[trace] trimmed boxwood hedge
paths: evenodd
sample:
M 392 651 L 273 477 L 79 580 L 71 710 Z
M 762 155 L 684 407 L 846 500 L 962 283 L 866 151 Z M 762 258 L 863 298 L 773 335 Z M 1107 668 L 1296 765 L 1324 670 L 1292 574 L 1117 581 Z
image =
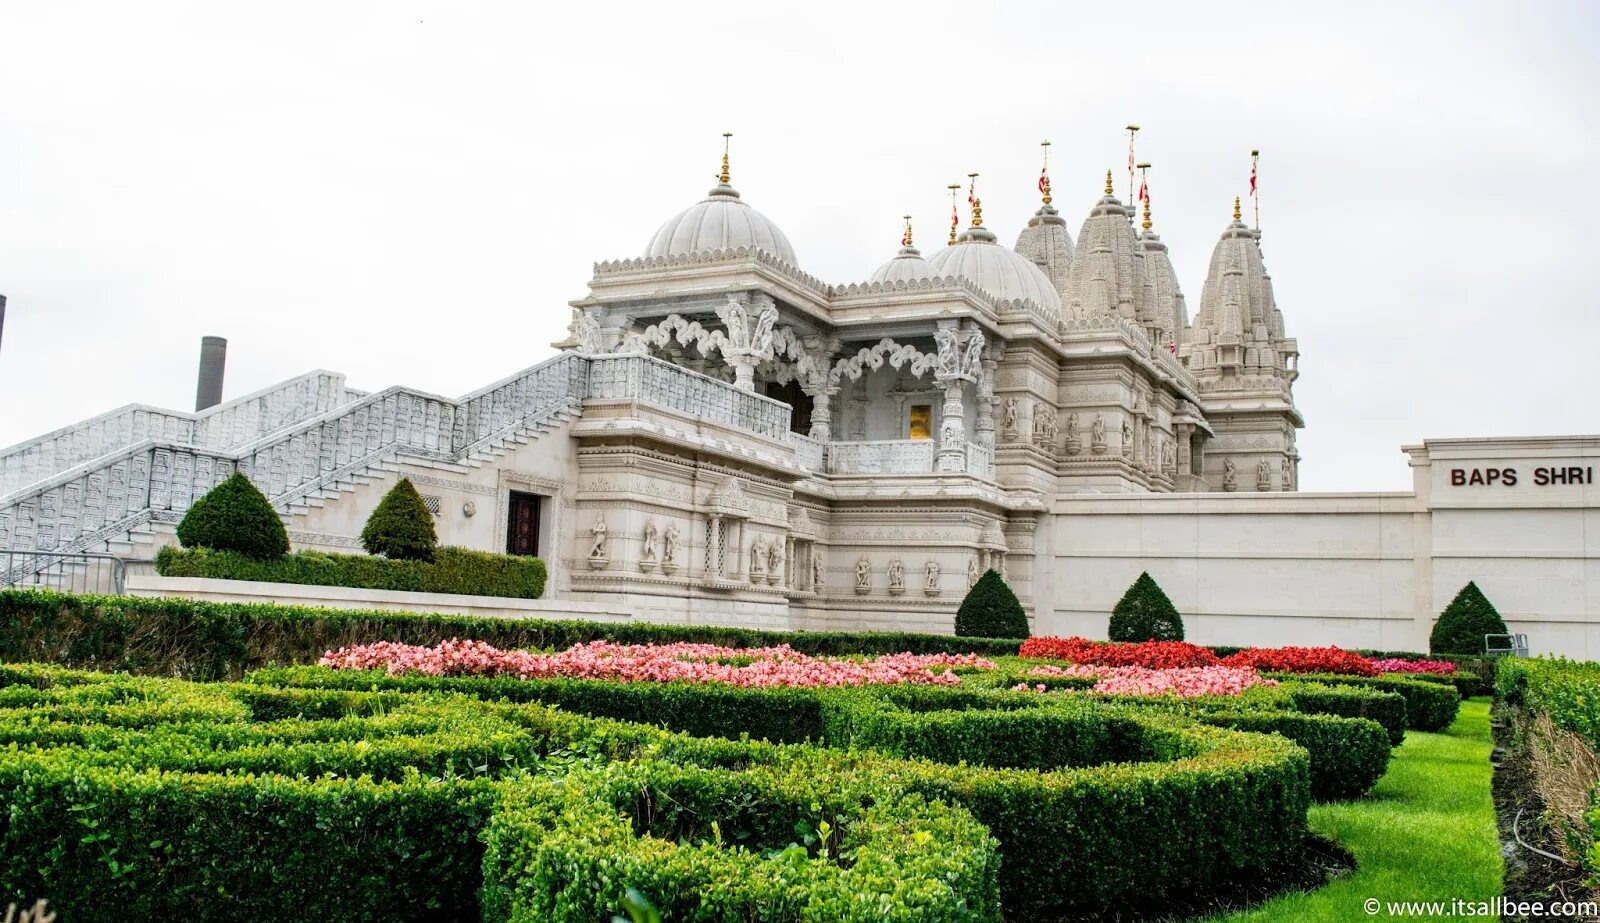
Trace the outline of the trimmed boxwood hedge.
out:
M 1453 723 L 1459 711 L 1461 697 L 1454 685 L 1387 675 L 1380 677 L 1364 677 L 1330 674 L 1272 674 L 1281 679 L 1297 679 L 1338 686 L 1364 687 L 1398 694 L 1405 700 L 1406 728 L 1426 732 L 1442 731 Z
M 483 920 L 522 923 L 586 923 L 607 919 L 615 909 L 619 881 L 638 891 L 668 921 L 770 920 L 861 923 L 999 921 L 998 845 L 968 812 L 912 794 L 879 773 L 857 772 L 840 777 L 819 776 L 802 762 L 754 767 L 741 772 L 657 763 L 621 765 L 533 781 L 505 791 L 486 830 Z
M 480 640 L 502 648 L 561 649 L 596 640 L 630 643 L 698 642 L 734 647 L 758 647 L 785 644 L 809 654 L 964 653 L 1015 654 L 1021 641 L 959 638 L 910 632 L 788 632 L 705 626 L 660 625 L 642 622 L 606 623 L 572 620 L 512 620 L 453 615 L 369 610 L 338 610 L 258 604 L 214 603 L 192 600 L 67 594 L 32 590 L 0 590 L 0 662 L 39 661 L 77 667 L 206 680 L 237 679 L 250 670 L 274 664 L 313 663 L 330 649 L 383 640 L 430 646 L 451 638 Z
M 1180 715 L 1092 700 L 1065 702 L 1031 693 L 925 686 L 888 686 L 857 689 L 718 689 L 717 703 L 736 703 L 716 733 L 729 738 L 769 735 L 779 741 L 813 719 L 820 730 L 810 737 L 832 747 L 840 766 L 886 766 L 914 792 L 962 805 L 986 824 L 1002 845 L 1001 887 L 1007 918 L 1038 919 L 1101 911 L 1111 906 L 1156 910 L 1172 894 L 1207 890 L 1233 875 L 1258 871 L 1301 841 L 1310 793 L 1309 757 L 1289 739 L 1205 727 Z M 709 686 L 680 683 L 625 683 L 597 680 L 529 680 L 436 677 L 298 667 L 252 673 L 250 681 L 269 685 L 340 689 L 476 691 L 487 699 L 559 701 L 563 711 L 602 713 L 644 722 L 692 721 L 702 734 L 718 722 L 718 707 L 691 710 L 695 697 Z M 1062 830 L 1081 831 L 1094 850 L 1062 849 Z M 972 741 L 988 741 L 990 766 L 949 763 L 985 752 Z M 778 704 L 771 716 L 762 716 L 760 705 L 765 697 Z M 815 718 L 797 719 L 807 698 Z M 1184 829 L 1183 838 L 1162 837 L 1160 830 Z M 1095 741 L 1105 745 L 1104 760 L 1094 756 Z M 785 753 L 793 747 L 748 752 Z M 728 746 L 761 747 L 729 740 Z
M 72 917 L 97 918 L 114 906 L 119 919 L 277 920 L 289 904 L 307 918 L 352 920 L 471 916 L 482 831 L 509 791 L 538 792 L 541 780 L 637 759 L 662 774 L 659 792 L 702 802 L 712 819 L 729 818 L 727 838 L 747 830 L 761 848 L 783 845 L 770 824 L 745 815 L 774 806 L 784 820 L 800 805 L 814 816 L 855 818 L 862 829 L 831 821 L 847 850 L 872 840 L 891 855 L 852 854 L 872 874 L 850 878 L 791 852 L 792 880 L 812 889 L 795 904 L 838 916 L 889 875 L 905 884 L 858 911 L 863 919 L 995 919 L 992 847 L 963 807 L 1001 841 L 1003 904 L 1007 918 L 1026 919 L 1156 906 L 1169 894 L 1214 888 L 1231 876 L 1252 875 L 1297 846 L 1306 829 L 1306 753 L 1285 738 L 1220 730 L 1144 710 L 1085 709 L 1082 720 L 1119 722 L 1155 760 L 1035 772 L 889 758 L 877 752 L 703 740 L 541 708 L 450 696 L 190 683 L 75 674 L 56 668 L 9 668 L 1 678 L 25 704 L 0 708 L 0 741 L 30 749 L 0 749 L 0 788 L 12 818 L 0 835 L 0 874 L 13 894 L 56 893 Z M 787 866 L 703 854 L 707 844 L 653 842 L 655 852 L 634 852 L 625 826 L 601 829 L 648 881 L 673 882 L 733 869 L 728 909 L 744 895 L 771 894 Z M 566 853 L 577 902 L 597 858 L 576 848 L 530 856 L 539 843 L 516 844 L 499 836 L 483 888 L 495 913 L 548 884 L 547 870 Z M 964 869 L 936 892 L 931 879 L 946 855 Z M 761 777 L 802 787 L 803 800 L 760 788 Z M 1064 829 L 1094 844 L 1095 849 L 1061 849 Z M 570 911 L 580 917 L 608 909 L 587 898 Z M 174 723 L 167 715 L 186 702 L 202 710 Z M 676 766 L 753 772 L 756 777 L 672 768 Z M 680 829 L 643 815 L 653 834 Z M 59 830 L 88 831 L 61 849 Z M 571 805 L 529 797 L 517 806 Z M 870 789 L 856 815 L 849 798 Z M 614 902 L 626 883 L 612 879 Z M 681 914 L 670 919 L 732 919 Z
M 547 575 L 544 561 L 538 558 L 498 554 L 447 546 L 432 549 L 430 560 L 393 559 L 371 555 L 351 555 L 305 550 L 268 560 L 258 560 L 235 552 L 204 549 L 178 549 L 167 545 L 156 554 L 156 570 L 162 576 L 208 578 L 371 589 L 537 599 L 543 596 Z

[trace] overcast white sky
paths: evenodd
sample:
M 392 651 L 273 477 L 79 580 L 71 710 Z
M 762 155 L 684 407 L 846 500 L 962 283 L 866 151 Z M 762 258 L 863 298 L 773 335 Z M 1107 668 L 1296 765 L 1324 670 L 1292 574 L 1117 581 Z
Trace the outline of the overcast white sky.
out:
M 1428 437 L 1600 432 L 1593 358 L 1599 338 L 1591 245 L 1578 219 L 1597 215 L 1598 14 L 1595 3 L 1294 4 L 1144 3 L 369 3 L 175 4 L 0 1 L 0 291 L 10 298 L 0 355 L 0 446 L 132 401 L 190 409 L 200 336 L 228 337 L 227 398 L 318 367 L 345 372 L 356 388 L 403 384 L 455 396 L 549 356 L 597 260 L 638 255 L 657 225 L 710 187 L 724 130 L 734 131 L 734 185 L 786 230 L 806 270 L 831 282 L 859 281 L 897 248 L 901 214 L 914 213 L 926 254 L 943 235 L 947 183 L 979 170 L 986 222 L 1009 243 L 1037 204 L 1038 141 L 1051 139 L 1055 198 L 1075 233 L 1110 168 L 1124 168 L 1127 122 L 1141 123 L 1139 159 L 1151 161 L 1154 213 L 1193 311 L 1211 249 L 1248 177 L 1248 150 L 1261 148 L 1263 245 L 1288 327 L 1301 345 L 1304 490 L 1408 489 L 1411 480 L 1398 446 Z

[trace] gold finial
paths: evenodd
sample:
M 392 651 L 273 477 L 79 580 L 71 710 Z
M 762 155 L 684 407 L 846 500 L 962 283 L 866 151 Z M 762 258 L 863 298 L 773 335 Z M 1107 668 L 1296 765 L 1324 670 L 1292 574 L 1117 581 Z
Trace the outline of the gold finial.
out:
M 902 240 L 902 247 L 908 248 L 913 245 L 912 217 L 910 214 L 903 216 L 905 224 Z
M 957 232 L 959 224 L 959 219 L 957 203 L 957 195 L 959 188 L 959 183 L 953 183 L 948 186 L 950 194 L 952 211 L 948 243 L 953 246 L 957 241 Z
M 1236 196 L 1234 201 L 1233 212 L 1233 221 L 1238 223 L 1241 219 L 1241 202 L 1240 197 Z
M 728 185 L 731 179 L 730 174 L 729 151 L 732 133 L 724 131 L 723 136 L 725 140 L 724 152 L 722 158 L 721 167 L 721 171 L 718 177 L 719 183 L 723 185 Z
M 1112 171 L 1108 169 L 1106 174 L 1105 195 L 1109 196 L 1113 195 Z
M 1142 229 L 1148 233 L 1151 229 L 1152 225 L 1150 204 L 1150 200 L 1147 196 L 1143 204 L 1143 210 Z
M 1048 174 L 1048 156 L 1051 143 L 1047 140 L 1040 143 L 1043 150 L 1043 163 L 1039 183 L 1039 187 L 1042 197 L 1042 203 L 1047 206 L 1051 205 L 1052 201 L 1050 180 Z
M 975 184 L 978 173 L 970 173 L 969 178 L 969 204 L 972 210 L 971 227 L 976 228 L 982 227 L 981 199 L 976 195 Z

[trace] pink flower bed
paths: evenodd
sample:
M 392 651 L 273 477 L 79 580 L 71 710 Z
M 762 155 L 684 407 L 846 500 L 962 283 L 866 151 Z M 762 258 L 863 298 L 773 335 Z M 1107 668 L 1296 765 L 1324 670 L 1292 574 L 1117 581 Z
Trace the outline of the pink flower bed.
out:
M 1134 666 L 1073 665 L 1066 667 L 1046 665 L 1029 670 L 1025 675 L 1031 677 L 1098 677 L 1092 691 L 1110 694 L 1155 696 L 1170 695 L 1182 698 L 1219 695 L 1237 695 L 1254 686 L 1278 686 L 1278 681 L 1261 677 L 1254 669 L 1216 666 L 1156 669 Z M 1027 689 L 1027 684 L 1020 684 L 1013 689 Z
M 1447 661 L 1411 660 L 1396 658 L 1371 660 L 1375 668 L 1384 673 L 1408 673 L 1448 675 L 1458 671 L 1455 663 Z
M 960 679 L 950 669 L 958 666 L 992 670 L 995 664 L 974 654 L 919 655 L 904 653 L 859 660 L 804 655 L 787 646 L 737 649 L 706 644 L 622 645 L 602 641 L 580 644 L 556 655 L 499 649 L 482 642 L 451 640 L 430 648 L 382 641 L 328 652 L 318 663 L 338 669 L 384 669 L 390 674 L 420 673 L 435 676 L 512 676 L 524 679 L 549 678 L 600 679 L 645 682 L 693 681 L 716 682 L 745 687 L 791 687 L 854 686 L 872 684 L 922 684 L 959 685 Z

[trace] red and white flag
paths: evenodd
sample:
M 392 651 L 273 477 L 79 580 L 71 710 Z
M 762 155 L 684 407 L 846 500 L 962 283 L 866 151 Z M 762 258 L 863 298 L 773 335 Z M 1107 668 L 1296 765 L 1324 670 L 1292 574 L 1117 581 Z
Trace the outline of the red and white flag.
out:
M 1138 192 L 1138 200 L 1144 202 L 1149 202 L 1149 195 L 1146 182 L 1142 179 L 1140 185 Z
M 1039 191 L 1043 194 L 1049 194 L 1049 180 L 1047 174 L 1047 168 L 1042 168 L 1038 184 Z
M 1258 152 L 1252 152 L 1251 169 L 1249 180 L 1249 193 L 1253 198 L 1257 193 L 1257 170 Z

